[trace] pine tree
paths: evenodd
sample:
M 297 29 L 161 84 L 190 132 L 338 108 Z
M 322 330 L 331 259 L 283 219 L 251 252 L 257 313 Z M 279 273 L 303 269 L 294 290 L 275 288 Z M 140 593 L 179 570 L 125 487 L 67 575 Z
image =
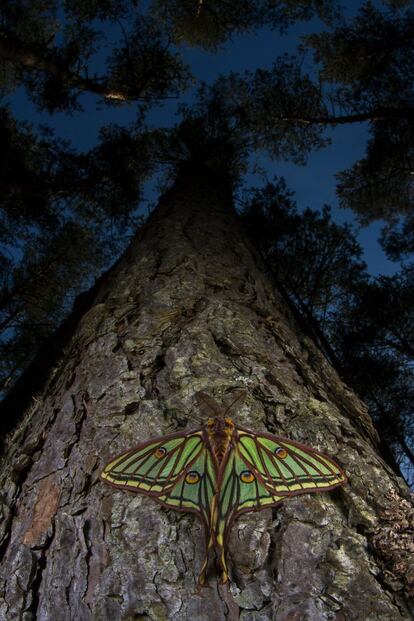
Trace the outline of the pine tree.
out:
M 146 224 L 138 231 L 127 251 L 84 297 L 11 390 L 2 405 L 3 429 L 10 428 L 3 451 L 0 538 L 0 618 L 30 620 L 224 619 L 293 621 L 303 619 L 394 621 L 411 619 L 413 590 L 412 545 L 414 508 L 408 489 L 383 460 L 379 439 L 365 406 L 343 382 L 293 316 L 234 212 L 232 192 L 253 146 L 303 162 L 308 150 L 323 145 L 320 92 L 310 77 L 304 79 L 296 62 L 284 59 L 272 73 L 258 72 L 251 83 L 236 76 L 218 82 L 207 105 L 185 111 L 179 127 L 156 134 L 156 151 L 173 164 L 171 186 Z M 194 396 L 201 389 L 223 402 L 242 387 L 249 393 L 246 402 L 234 415 L 236 422 L 296 439 L 331 454 L 345 467 L 350 483 L 332 493 L 300 497 L 287 502 L 278 510 L 247 514 L 235 524 L 229 542 L 230 585 L 216 587 L 214 572 L 208 577 L 212 588 L 195 593 L 196 578 L 204 551 L 200 526 L 192 516 L 167 511 L 146 498 L 109 490 L 98 477 L 110 457 L 147 438 L 196 426 L 200 417 Z M 76 108 L 80 92 L 88 90 L 111 101 L 115 87 L 120 100 L 167 96 L 171 87 L 183 88 L 186 75 L 179 58 L 165 53 L 158 78 L 152 73 L 137 81 L 143 67 L 142 44 L 153 62 L 165 48 L 163 36 L 152 38 L 154 19 L 165 19 L 177 41 L 192 33 L 191 24 L 205 20 L 189 42 L 212 48 L 232 34 L 265 22 L 261 8 L 283 16 L 286 5 L 307 15 L 309 7 L 326 7 L 325 2 L 246 2 L 243 13 L 235 15 L 233 2 L 217 12 L 222 3 L 153 2 L 153 19 L 132 22 L 123 44 L 114 48 L 105 75 L 91 80 L 84 70 L 95 41 L 89 22 L 109 17 L 116 22 L 137 3 L 68 2 L 68 28 L 57 38 L 54 31 L 55 3 L 35 1 L 2 7 L 0 52 L 2 85 L 24 84 L 38 105 L 50 110 Z M 108 209 L 116 205 L 117 188 L 127 191 L 120 204 L 128 212 L 136 196 L 128 192 L 147 170 L 148 153 L 134 164 L 129 178 L 111 148 L 115 144 L 131 158 L 137 144 L 117 132 L 87 160 L 61 150 L 60 184 L 66 170 L 83 172 L 79 187 L 68 174 L 65 182 L 82 195 L 81 205 L 95 218 L 96 199 L 106 198 L 105 181 L 114 182 Z M 34 181 L 47 217 L 52 177 L 42 186 L 38 172 L 48 160 L 48 146 L 27 140 L 40 163 L 34 173 L 17 140 L 11 140 L 11 152 L 21 157 L 26 181 Z M 11 188 L 32 218 L 31 203 L 23 185 Z M 387 109 L 385 116 L 400 119 L 400 111 Z M 22 134 L 12 120 L 10 137 Z M 295 118 L 284 114 L 292 103 Z M 135 46 L 132 65 L 129 44 Z
M 412 619 L 406 597 L 412 590 L 412 504 L 406 487 L 385 464 L 378 451 L 378 438 L 364 404 L 344 385 L 311 340 L 303 334 L 279 294 L 275 290 L 233 210 L 228 157 L 217 160 L 217 148 L 202 150 L 198 134 L 193 143 L 199 152 L 178 166 L 176 180 L 122 258 L 105 278 L 44 385 L 32 399 L 18 428 L 9 439 L 3 463 L 1 605 L 2 618 L 107 620 L 146 619 L 344 619 L 397 621 Z M 229 541 L 231 584 L 215 588 L 215 575 L 210 575 L 211 588 L 195 594 L 195 582 L 203 551 L 200 526 L 191 515 L 167 511 L 146 498 L 108 489 L 98 477 L 107 459 L 145 438 L 197 425 L 196 392 L 204 389 L 221 402 L 242 386 L 248 393 L 247 403 L 233 417 L 250 428 L 267 429 L 320 448 L 335 456 L 349 475 L 349 484 L 334 493 L 300 497 L 284 503 L 282 509 L 247 514 L 235 524 Z

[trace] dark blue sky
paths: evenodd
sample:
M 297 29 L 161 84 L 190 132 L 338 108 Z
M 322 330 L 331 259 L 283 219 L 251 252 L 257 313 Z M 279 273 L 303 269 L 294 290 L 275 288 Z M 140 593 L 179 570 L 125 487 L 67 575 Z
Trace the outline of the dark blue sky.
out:
M 339 209 L 335 193 L 335 173 L 349 167 L 364 153 L 367 136 L 367 124 L 357 124 L 337 128 L 328 132 L 332 139 L 332 145 L 320 151 L 312 153 L 306 166 L 298 166 L 287 162 L 261 161 L 270 180 L 276 175 L 284 175 L 289 188 L 295 192 L 295 197 L 300 208 L 310 207 L 319 210 L 325 203 L 332 206 L 334 220 L 357 224 L 353 213 L 347 210 Z M 301 35 L 317 31 L 318 23 L 314 21 L 297 25 L 283 36 L 264 28 L 255 34 L 235 37 L 232 43 L 226 44 L 223 50 L 215 54 L 192 48 L 184 50 L 184 56 L 196 77 L 211 83 L 220 73 L 225 74 L 231 71 L 253 70 L 259 67 L 269 68 L 278 55 L 288 52 L 294 52 Z M 37 112 L 26 98 L 23 92 L 19 91 L 10 100 L 14 113 L 19 119 L 51 125 L 56 128 L 57 135 L 70 140 L 77 149 L 88 149 L 95 144 L 99 128 L 108 123 L 127 125 L 135 119 L 136 105 L 132 104 L 121 107 L 108 107 L 98 103 L 96 96 L 84 95 L 81 100 L 84 110 L 71 116 L 59 113 L 52 116 Z M 387 260 L 377 241 L 382 224 L 377 222 L 359 231 L 358 238 L 364 250 L 364 258 L 372 275 L 394 273 L 399 266 Z M 178 101 L 167 101 L 152 110 L 148 118 L 152 125 L 168 125 L 174 122 L 174 112 Z M 191 100 L 192 90 L 179 101 Z M 311 70 L 311 59 L 304 64 L 304 69 Z

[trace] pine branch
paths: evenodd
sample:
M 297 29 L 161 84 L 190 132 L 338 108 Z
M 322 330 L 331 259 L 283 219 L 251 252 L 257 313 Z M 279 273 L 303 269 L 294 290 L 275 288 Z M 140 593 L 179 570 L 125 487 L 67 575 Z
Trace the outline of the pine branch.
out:
M 336 125 L 368 121 L 375 122 L 383 120 L 406 118 L 409 119 L 414 119 L 414 107 L 406 106 L 391 108 L 375 108 L 366 112 L 337 116 L 304 117 L 300 116 L 289 116 L 289 115 L 274 117 L 277 121 L 294 122 L 309 125 Z
M 112 88 L 107 78 L 93 78 L 83 77 L 69 69 L 64 64 L 53 58 L 52 54 L 43 54 L 8 33 L 0 30 L 0 60 L 4 60 L 23 67 L 29 71 L 37 71 L 45 73 L 72 87 L 99 95 L 108 100 L 122 102 L 139 100 L 144 101 L 176 98 L 169 96 L 147 96 L 137 93 L 133 94 L 119 89 Z M 141 87 L 141 94 L 145 87 Z

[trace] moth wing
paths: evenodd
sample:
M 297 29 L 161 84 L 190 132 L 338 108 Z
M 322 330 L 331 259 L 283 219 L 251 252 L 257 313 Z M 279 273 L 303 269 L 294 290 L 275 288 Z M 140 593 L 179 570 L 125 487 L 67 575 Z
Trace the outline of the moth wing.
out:
M 345 473 L 331 458 L 310 448 L 295 442 L 267 434 L 263 434 L 237 428 L 233 436 L 233 442 L 223 470 L 219 475 L 220 491 L 214 523 L 214 532 L 224 579 L 228 579 L 225 554 L 226 539 L 232 522 L 241 514 L 248 511 L 257 511 L 280 504 L 288 496 L 331 489 L 346 482 Z
M 247 511 L 259 510 L 274 506 L 280 503 L 284 497 L 267 488 L 261 480 L 253 473 L 253 469 L 248 469 L 245 462 L 242 458 L 237 446 L 230 451 L 221 479 L 217 516 L 217 535 L 224 536 L 231 523 L 238 515 Z
M 329 457 L 311 448 L 287 439 L 262 433 L 251 432 L 247 430 L 237 429 L 237 446 L 240 454 L 248 469 L 250 468 L 271 493 L 279 495 L 283 497 L 306 493 L 327 491 L 345 483 L 347 479 L 344 470 Z
M 106 465 L 101 475 L 103 480 L 117 487 L 153 496 L 164 495 L 175 486 L 192 464 L 200 455 L 204 448 L 201 430 L 186 434 L 179 433 L 161 437 L 141 444 L 117 456 Z
M 216 475 L 212 459 L 209 451 L 204 445 L 196 459 L 191 462 L 184 470 L 182 474 L 172 487 L 168 488 L 165 492 L 157 497 L 156 500 L 169 507 L 179 511 L 190 511 L 199 514 L 207 530 L 210 523 L 212 502 L 216 486 Z

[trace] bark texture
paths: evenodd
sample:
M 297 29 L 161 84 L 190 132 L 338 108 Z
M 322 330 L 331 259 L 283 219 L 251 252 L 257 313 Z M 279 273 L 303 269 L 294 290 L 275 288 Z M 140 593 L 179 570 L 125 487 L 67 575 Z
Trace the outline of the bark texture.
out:
M 226 620 L 259 621 L 405 621 L 413 618 L 406 597 L 413 557 L 410 542 L 393 535 L 398 557 L 400 545 L 405 561 L 402 571 L 387 555 L 387 529 L 383 527 L 398 499 L 403 530 L 413 508 L 406 488 L 381 459 L 377 451 L 377 436 L 364 405 L 342 382 L 310 340 L 301 334 L 281 299 L 268 280 L 235 215 L 227 187 L 210 174 L 188 169 L 183 171 L 146 226 L 102 286 L 91 309 L 83 317 L 69 345 L 9 441 L 2 468 L 1 524 L 0 619 L 28 621 Z M 111 490 L 98 479 L 101 470 L 110 457 L 150 437 L 198 426 L 200 416 L 195 407 L 194 393 L 202 389 L 221 401 L 240 386 L 248 389 L 248 400 L 233 417 L 237 423 L 289 437 L 329 453 L 345 467 L 350 484 L 331 493 L 305 496 L 286 501 L 280 509 L 247 514 L 234 525 L 229 546 L 230 586 L 218 586 L 211 576 L 209 588 L 196 593 L 196 580 L 204 552 L 201 526 L 193 516 L 164 509 L 147 497 Z

